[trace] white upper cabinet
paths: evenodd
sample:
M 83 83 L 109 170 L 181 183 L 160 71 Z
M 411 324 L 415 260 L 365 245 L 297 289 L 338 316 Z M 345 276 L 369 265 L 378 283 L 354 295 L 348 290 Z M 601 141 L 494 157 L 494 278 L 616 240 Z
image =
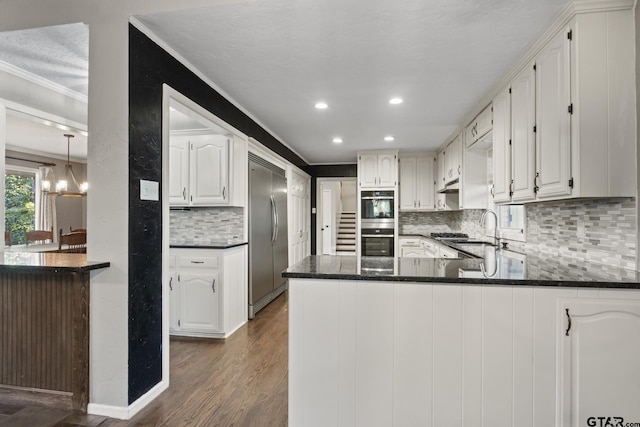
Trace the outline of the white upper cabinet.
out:
M 187 139 L 171 136 L 169 148 L 169 200 L 171 205 L 188 205 L 189 201 L 188 195 L 189 181 L 189 140 Z
M 358 180 L 361 188 L 395 188 L 398 180 L 397 155 L 397 151 L 391 152 L 367 152 L 358 154 Z
M 192 205 L 206 206 L 211 205 L 228 204 L 229 197 L 228 186 L 229 175 L 228 172 L 228 151 L 229 141 L 228 137 L 220 135 L 213 135 L 205 140 L 197 140 L 191 142 L 190 195 L 190 201 Z
M 493 175 L 493 186 L 492 190 L 494 203 L 506 202 L 510 201 L 511 197 L 510 189 L 511 177 L 511 91 L 510 87 L 505 89 L 493 99 L 493 162 L 494 166 Z
M 400 200 L 399 209 L 402 211 L 426 211 L 435 209 L 434 196 L 435 191 L 434 182 L 434 170 L 435 162 L 433 157 L 411 157 L 411 158 L 400 158 Z
M 511 153 L 512 159 L 511 182 L 509 183 L 511 196 L 513 201 L 529 201 L 535 198 L 534 188 L 535 168 L 535 74 L 534 63 L 527 67 L 512 81 L 511 88 Z
M 169 158 L 169 197 L 171 206 L 211 206 L 228 205 L 230 199 L 229 176 L 229 154 L 230 138 L 224 135 L 194 135 L 192 136 L 172 136 L 170 141 Z
M 492 130 L 493 124 L 493 112 L 492 105 L 489 105 L 465 128 L 465 147 L 468 148 L 487 135 Z
M 436 166 L 436 190 L 443 190 L 447 182 L 446 177 L 446 150 L 443 150 L 437 153 Z
M 458 181 L 462 173 L 462 134 L 458 134 L 447 146 L 445 153 L 445 177 L 447 182 Z
M 565 196 L 571 194 L 571 160 L 570 108 L 569 59 L 570 42 L 567 36 L 568 30 L 559 33 L 548 43 L 536 59 L 536 159 L 536 167 L 535 184 L 538 198 Z
M 634 16 L 630 1 L 616 10 L 603 6 L 602 10 L 578 11 L 537 49 L 531 54 L 532 64 L 524 67 L 510 83 L 511 93 L 511 169 L 509 178 L 509 166 L 502 156 L 505 151 L 504 129 L 494 132 L 494 202 L 524 202 L 584 197 L 633 197 L 636 193 L 635 175 L 636 171 L 635 89 L 634 36 Z M 506 109 L 502 106 L 494 106 L 494 128 L 506 126 Z

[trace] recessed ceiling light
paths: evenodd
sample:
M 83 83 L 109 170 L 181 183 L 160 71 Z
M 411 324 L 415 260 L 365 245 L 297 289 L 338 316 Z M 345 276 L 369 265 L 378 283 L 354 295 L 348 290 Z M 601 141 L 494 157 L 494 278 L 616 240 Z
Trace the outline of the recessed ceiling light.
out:
M 403 99 L 399 97 L 393 97 L 395 98 L 391 98 L 389 101 L 390 104 L 395 105 L 403 103 Z
M 333 143 L 339 144 L 343 142 L 343 139 L 339 137 L 335 137 L 334 139 L 333 137 Z
M 315 108 L 320 110 L 327 109 L 328 107 L 328 105 L 324 102 L 318 102 L 315 104 Z
M 395 140 L 395 138 L 394 137 L 389 135 L 390 136 L 385 136 L 384 139 L 385 141 L 390 142 Z

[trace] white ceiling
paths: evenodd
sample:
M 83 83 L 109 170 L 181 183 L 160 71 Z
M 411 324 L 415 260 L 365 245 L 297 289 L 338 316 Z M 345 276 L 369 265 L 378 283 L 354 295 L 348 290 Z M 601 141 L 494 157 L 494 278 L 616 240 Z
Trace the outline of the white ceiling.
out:
M 463 119 L 552 20 L 565 4 L 566 0 L 267 0 L 251 0 L 202 9 L 140 16 L 139 20 L 310 163 L 354 162 L 356 150 L 394 148 L 406 150 L 436 149 L 460 124 Z M 320 99 L 330 104 L 328 110 L 318 111 L 313 106 Z M 387 103 L 392 96 L 402 96 L 404 103 L 395 107 Z M 333 136 L 341 136 L 345 141 L 339 146 L 332 143 Z M 384 135 L 395 135 L 394 143 L 383 142 Z
M 137 16 L 141 22 L 287 145 L 311 164 L 353 162 L 359 149 L 434 150 L 446 139 L 562 8 L 568 0 L 249 0 L 194 10 Z M 88 31 L 84 23 L 0 34 L 0 59 L 86 96 L 88 77 Z M 40 130 L 22 137 L 23 129 L 12 133 L 16 145 L 33 141 Z M 64 137 L 53 134 L 48 146 L 62 145 L 65 151 Z M 321 100 L 330 104 L 328 109 L 319 112 L 313 105 Z M 403 97 L 404 104 L 392 106 L 387 101 L 394 96 Z M 338 146 L 330 141 L 337 135 L 345 141 Z M 393 143 L 383 142 L 384 135 L 394 135 Z M 9 127 L 20 122 L 10 120 Z

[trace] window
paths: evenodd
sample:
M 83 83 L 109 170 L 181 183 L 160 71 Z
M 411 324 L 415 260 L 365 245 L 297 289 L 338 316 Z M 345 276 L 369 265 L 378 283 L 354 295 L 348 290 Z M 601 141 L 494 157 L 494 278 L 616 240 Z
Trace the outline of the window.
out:
M 499 236 L 505 239 L 526 242 L 526 218 L 524 205 L 505 205 L 498 207 L 498 214 Z
M 34 230 L 36 226 L 36 218 L 37 206 L 36 189 L 38 185 L 37 171 L 32 169 L 15 167 L 8 165 L 5 172 L 5 231 L 11 231 L 13 244 L 25 244 L 25 232 Z

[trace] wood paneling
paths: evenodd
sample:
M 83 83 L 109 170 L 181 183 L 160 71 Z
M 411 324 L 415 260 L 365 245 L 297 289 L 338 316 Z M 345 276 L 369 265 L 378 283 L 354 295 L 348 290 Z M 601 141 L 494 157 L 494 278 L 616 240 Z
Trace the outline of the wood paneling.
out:
M 85 411 L 88 400 L 88 365 L 89 343 L 88 338 L 89 278 L 88 273 L 47 273 L 15 271 L 0 273 L 0 385 L 18 387 L 23 391 L 35 389 L 70 393 L 73 409 Z

